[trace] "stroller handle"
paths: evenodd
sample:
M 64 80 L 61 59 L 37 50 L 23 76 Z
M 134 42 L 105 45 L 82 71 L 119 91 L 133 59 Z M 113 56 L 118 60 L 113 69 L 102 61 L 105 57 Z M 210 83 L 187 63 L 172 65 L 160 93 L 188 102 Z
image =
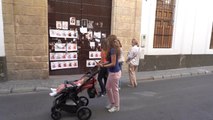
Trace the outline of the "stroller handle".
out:
M 85 74 L 83 77 L 91 77 L 95 75 L 101 70 L 98 69 L 100 68 L 96 66 L 92 68 L 87 72 Z

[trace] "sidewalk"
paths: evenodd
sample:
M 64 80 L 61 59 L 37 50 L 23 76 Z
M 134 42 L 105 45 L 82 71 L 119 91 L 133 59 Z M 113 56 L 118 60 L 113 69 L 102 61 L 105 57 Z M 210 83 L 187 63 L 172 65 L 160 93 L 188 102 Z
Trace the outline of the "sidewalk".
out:
M 55 87 L 64 82 L 64 80 L 74 80 L 78 79 L 83 75 L 69 75 L 63 76 L 65 75 L 61 76 L 50 76 L 50 78 L 45 80 L 20 80 L 6 81 L 0 82 L 0 94 L 18 93 L 31 92 L 49 91 L 50 86 L 51 87 Z M 186 68 L 174 69 L 165 70 L 153 71 L 147 71 L 137 72 L 137 77 L 138 81 L 158 80 L 168 79 L 184 77 L 187 77 L 199 75 L 213 74 L 213 66 L 205 66 L 201 67 Z M 128 77 L 128 73 L 122 73 L 121 82 L 123 83 L 127 83 L 129 82 Z

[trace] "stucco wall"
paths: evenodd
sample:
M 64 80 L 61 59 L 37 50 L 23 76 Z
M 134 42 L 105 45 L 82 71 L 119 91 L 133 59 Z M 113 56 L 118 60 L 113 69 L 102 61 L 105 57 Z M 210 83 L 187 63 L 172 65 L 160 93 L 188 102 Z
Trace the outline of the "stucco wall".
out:
M 142 8 L 141 34 L 146 35 L 145 52 L 146 55 L 164 55 L 193 54 L 213 54 L 213 49 L 209 49 L 210 43 L 211 32 L 213 19 L 212 20 L 213 16 L 211 12 L 209 12 L 213 10 L 212 6 L 213 2 L 212 0 L 199 1 L 201 0 L 176 0 L 175 12 L 174 19 L 174 27 L 172 44 L 172 48 L 168 49 L 164 49 L 162 48 L 158 49 L 153 47 L 154 32 L 156 5 L 156 1 L 158 0 L 141 0 L 143 1 Z
M 5 56 L 5 50 L 4 43 L 4 39 L 3 26 L 3 22 L 2 9 L 2 0 L 0 0 L 0 56 Z
M 174 69 L 176 68 L 189 67 L 208 66 L 213 65 L 212 60 L 213 62 L 213 49 L 210 49 L 210 43 L 211 35 L 213 20 L 213 14 L 209 11 L 213 11 L 213 6 L 212 8 L 213 0 L 207 0 L 203 1 L 199 0 L 176 0 L 175 8 L 174 21 L 174 27 L 172 44 L 172 48 L 167 49 L 161 48 L 153 48 L 154 30 L 155 26 L 156 2 L 158 0 L 142 0 L 143 3 L 142 6 L 141 34 L 146 35 L 145 46 L 145 59 L 140 61 L 139 71 L 150 70 Z
M 49 74 L 48 61 L 48 36 L 47 25 L 48 27 L 47 20 L 47 0 L 2 0 L 3 8 L 4 35 L 5 37 L 5 48 L 7 64 L 8 76 L 8 80 L 14 80 L 21 79 L 19 80 L 28 79 L 43 79 L 47 78 Z

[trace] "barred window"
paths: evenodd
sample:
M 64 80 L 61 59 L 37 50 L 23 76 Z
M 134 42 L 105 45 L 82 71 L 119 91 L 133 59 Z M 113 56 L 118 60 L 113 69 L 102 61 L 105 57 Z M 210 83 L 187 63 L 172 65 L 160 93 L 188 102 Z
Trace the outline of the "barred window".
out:
M 210 49 L 213 49 L 213 24 L 212 27 L 211 38 Z
M 153 48 L 171 48 L 172 44 L 173 28 L 174 16 L 175 4 L 175 0 L 157 0 L 156 16 L 155 23 L 154 39 Z

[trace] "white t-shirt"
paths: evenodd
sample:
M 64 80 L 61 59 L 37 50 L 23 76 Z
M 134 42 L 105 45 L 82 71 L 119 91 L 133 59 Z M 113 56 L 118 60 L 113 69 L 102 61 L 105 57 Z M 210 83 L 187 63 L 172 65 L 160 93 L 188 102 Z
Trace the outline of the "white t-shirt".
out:
M 124 62 L 125 61 L 124 58 L 123 54 L 123 50 L 124 49 L 120 48 L 121 52 L 120 57 L 119 56 L 118 62 Z
M 127 56 L 130 61 L 131 64 L 137 66 L 139 65 L 139 56 L 140 48 L 136 45 L 132 47 L 129 51 Z

